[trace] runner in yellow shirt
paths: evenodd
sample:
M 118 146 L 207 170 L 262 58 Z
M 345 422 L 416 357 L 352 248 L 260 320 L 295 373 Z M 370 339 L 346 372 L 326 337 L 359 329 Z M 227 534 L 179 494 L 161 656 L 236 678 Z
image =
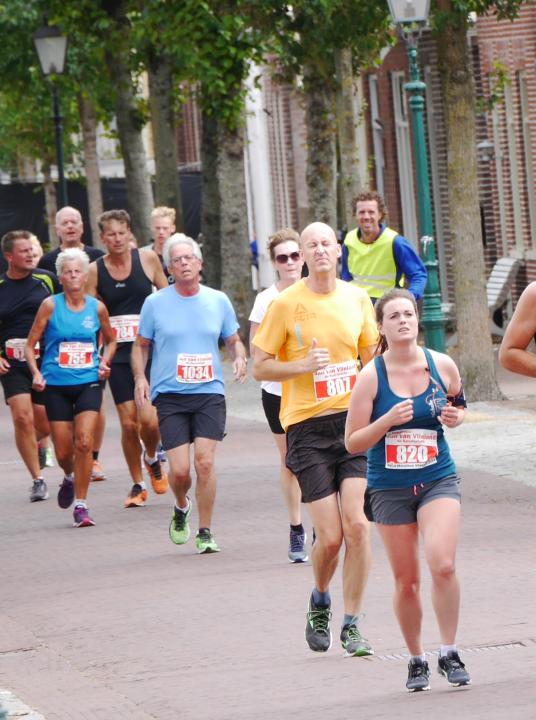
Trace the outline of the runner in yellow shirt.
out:
M 364 498 L 366 486 L 366 455 L 349 455 L 344 446 L 345 423 L 351 390 L 358 374 L 358 355 L 364 364 L 372 358 L 378 337 L 371 301 L 365 291 L 337 279 L 337 264 L 341 251 L 332 228 L 316 221 L 304 229 L 300 239 L 301 250 L 310 274 L 282 292 L 273 301 L 254 338 L 254 377 L 259 380 L 282 381 L 281 423 L 287 434 L 287 466 L 298 478 L 303 502 L 307 504 L 316 534 L 312 555 L 315 584 L 307 611 L 306 639 L 310 649 L 319 652 L 327 651 L 331 645 L 331 602 L 329 584 L 337 566 L 339 551 L 344 540 L 343 589 L 345 612 L 341 633 L 341 642 L 347 654 L 360 656 L 373 654 L 372 648 L 359 631 L 359 614 L 370 565 L 369 525 L 364 512 Z

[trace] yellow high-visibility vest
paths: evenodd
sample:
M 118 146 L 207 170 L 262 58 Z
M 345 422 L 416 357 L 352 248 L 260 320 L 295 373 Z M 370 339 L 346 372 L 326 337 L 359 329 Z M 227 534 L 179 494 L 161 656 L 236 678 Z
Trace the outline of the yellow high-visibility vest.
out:
M 357 229 L 352 230 L 346 235 L 344 243 L 348 250 L 348 268 L 353 277 L 352 282 L 366 291 L 371 298 L 380 298 L 390 289 L 396 286 L 397 269 L 395 261 L 393 245 L 394 239 L 399 233 L 386 227 L 375 241 L 370 244 L 364 243 L 358 239 Z

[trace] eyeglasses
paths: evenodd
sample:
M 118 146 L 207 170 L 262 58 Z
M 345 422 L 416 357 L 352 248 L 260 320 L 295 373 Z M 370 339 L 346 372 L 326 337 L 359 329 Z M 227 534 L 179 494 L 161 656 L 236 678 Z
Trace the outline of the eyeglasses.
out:
M 191 263 L 194 259 L 198 259 L 194 255 L 188 254 L 189 255 L 178 256 L 180 257 L 175 257 L 170 259 L 170 264 L 174 265 L 178 264 L 182 261 L 184 261 L 188 263 Z
M 280 254 L 275 257 L 275 262 L 279 264 L 286 264 L 289 259 L 294 262 L 297 262 L 300 258 L 300 254 L 297 250 L 289 254 Z

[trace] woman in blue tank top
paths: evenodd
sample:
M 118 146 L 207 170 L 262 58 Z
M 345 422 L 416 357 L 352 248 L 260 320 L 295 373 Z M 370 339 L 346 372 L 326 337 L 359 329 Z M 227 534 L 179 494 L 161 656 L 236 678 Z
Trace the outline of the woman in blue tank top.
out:
M 81 249 L 67 249 L 59 254 L 56 263 L 57 273 L 65 292 L 47 298 L 40 306 L 26 344 L 25 353 L 33 378 L 33 389 L 45 392 L 45 405 L 50 424 L 55 453 L 64 475 L 58 494 L 58 503 L 61 508 L 69 508 L 74 501 L 74 527 L 86 527 L 95 524 L 88 512 L 86 500 L 93 462 L 92 443 L 102 400 L 102 388 L 99 381 L 109 377 L 109 366 L 116 347 L 115 335 L 109 321 L 108 313 L 103 303 L 84 293 L 90 264 L 88 256 Z M 35 360 L 33 338 L 44 336 L 44 350 L 40 371 Z M 99 357 L 99 333 L 103 337 L 105 345 L 103 356 Z
M 395 612 L 410 654 L 406 687 L 410 691 L 428 690 L 430 673 L 421 638 L 422 609 L 420 596 L 419 533 L 423 538 L 425 554 L 432 579 L 432 599 L 441 637 L 438 670 L 452 686 L 469 685 L 470 677 L 458 654 L 455 642 L 459 611 L 459 585 L 455 570 L 455 558 L 460 516 L 460 496 L 459 481 L 443 430 L 444 426 L 454 428 L 463 421 L 465 403 L 460 376 L 455 364 L 449 356 L 418 346 L 418 314 L 414 297 L 404 289 L 393 289 L 380 299 L 375 307 L 383 352 L 361 372 L 352 392 L 346 427 L 346 447 L 352 453 L 368 451 L 367 485 L 372 515 L 384 544 L 395 580 Z

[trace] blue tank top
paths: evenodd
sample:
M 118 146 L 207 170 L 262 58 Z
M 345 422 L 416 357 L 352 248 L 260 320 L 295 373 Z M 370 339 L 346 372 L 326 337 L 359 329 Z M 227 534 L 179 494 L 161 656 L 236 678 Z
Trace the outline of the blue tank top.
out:
M 447 401 L 447 390 L 438 372 L 431 354 L 427 349 L 423 348 L 430 373 L 430 383 L 424 392 L 413 398 L 414 418 L 409 422 L 399 426 L 393 426 L 385 436 L 367 452 L 368 468 L 367 475 L 368 487 L 372 489 L 392 489 L 408 487 L 418 484 L 424 484 L 444 478 L 455 473 L 456 469 L 438 416 Z M 384 358 L 380 356 L 374 359 L 378 380 L 378 391 L 374 400 L 371 422 L 376 420 L 390 410 L 393 406 L 406 399 L 393 393 L 389 385 Z
M 44 336 L 45 349 L 41 367 L 41 371 L 48 385 L 55 386 L 73 386 L 98 381 L 98 359 L 97 336 L 100 326 L 97 310 L 97 300 L 91 296 L 85 295 L 85 307 L 79 311 L 70 310 L 66 304 L 64 292 L 54 296 L 54 309 L 47 325 Z

